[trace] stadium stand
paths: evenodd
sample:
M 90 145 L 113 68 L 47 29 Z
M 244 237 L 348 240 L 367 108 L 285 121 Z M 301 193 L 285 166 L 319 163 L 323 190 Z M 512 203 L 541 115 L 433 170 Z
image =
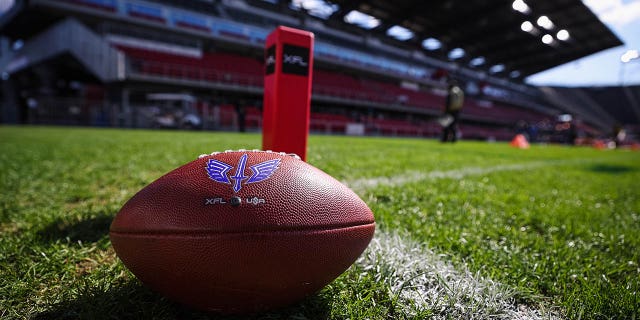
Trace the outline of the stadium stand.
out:
M 637 114 L 611 112 L 602 106 L 608 95 L 590 91 L 561 88 L 537 88 L 525 85 L 520 81 L 481 72 L 403 43 L 339 20 L 345 12 L 340 12 L 329 18 L 319 18 L 280 2 L 273 3 L 256 0 L 216 1 L 66 0 L 43 0 L 35 2 L 19 1 L 0 17 L 0 28 L 5 36 L 0 65 L 9 79 L 3 83 L 3 104 L 15 107 L 2 109 L 2 122 L 51 123 L 59 124 L 146 127 L 157 124 L 161 113 L 191 114 L 203 122 L 198 128 L 209 130 L 235 130 L 240 127 L 238 110 L 244 113 L 244 128 L 259 131 L 261 124 L 261 97 L 263 81 L 263 54 L 265 37 L 276 25 L 283 24 L 313 31 L 316 35 L 311 124 L 312 132 L 343 135 L 350 124 L 363 125 L 365 134 L 399 136 L 437 137 L 441 131 L 436 119 L 441 115 L 445 99 L 446 77 L 453 75 L 464 84 L 467 96 L 461 116 L 463 137 L 473 139 L 510 140 L 517 130 L 517 124 L 524 123 L 531 127 L 553 127 L 558 115 L 568 113 L 575 115 L 577 129 L 589 136 L 602 135 L 617 120 L 634 118 Z M 183 95 L 186 101 L 160 102 L 148 100 L 148 95 L 162 92 Z M 23 45 L 13 50 L 8 44 L 19 40 Z M 24 83 L 39 83 L 41 90 Z
M 310 131 L 318 133 L 330 133 L 345 132 L 347 124 L 351 122 L 349 118 L 343 115 L 334 114 L 328 113 L 318 113 L 312 112 L 310 118 Z

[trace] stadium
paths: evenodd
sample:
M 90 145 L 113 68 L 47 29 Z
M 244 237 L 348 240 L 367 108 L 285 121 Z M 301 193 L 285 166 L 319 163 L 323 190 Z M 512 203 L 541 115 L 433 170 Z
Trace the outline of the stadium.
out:
M 3 0 L 0 18 L 0 200 L 0 318 L 70 319 L 75 318 L 228 318 L 188 309 L 147 288 L 119 261 L 109 240 L 109 224 L 125 202 L 136 192 L 169 171 L 212 151 L 259 149 L 263 123 L 267 35 L 281 25 L 314 33 L 312 86 L 310 100 L 308 162 L 349 186 L 371 207 L 378 227 L 370 245 L 350 269 L 322 290 L 289 307 L 250 317 L 262 319 L 449 319 L 637 319 L 640 313 L 640 243 L 636 235 L 640 229 L 640 152 L 640 84 L 591 87 L 536 86 L 525 81 L 528 77 L 624 43 L 580 0 L 537 1 L 316 1 L 312 7 L 304 1 L 266 0 Z M 465 94 L 457 125 L 458 144 L 440 144 L 443 114 L 452 78 Z M 522 134 L 529 148 L 514 148 L 507 143 Z

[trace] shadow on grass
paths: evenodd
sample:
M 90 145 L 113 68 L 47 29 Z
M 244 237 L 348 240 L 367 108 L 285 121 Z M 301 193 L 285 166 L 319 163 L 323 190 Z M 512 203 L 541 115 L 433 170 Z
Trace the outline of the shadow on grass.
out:
M 204 313 L 181 306 L 166 299 L 148 289 L 135 280 L 131 280 L 126 283 L 104 290 L 100 288 L 92 288 L 80 290 L 80 296 L 75 300 L 54 305 L 50 310 L 37 314 L 31 319 L 171 319 L 203 319 L 226 320 L 277 319 L 327 319 L 329 312 L 330 302 L 322 295 L 316 294 L 295 305 L 272 312 L 247 316 L 229 316 Z
M 599 173 L 614 174 L 621 174 L 631 172 L 636 170 L 635 168 L 628 166 L 619 165 L 601 164 L 596 164 L 594 165 L 589 167 L 589 170 L 595 172 Z
M 85 243 L 98 241 L 108 234 L 110 225 L 113 218 L 111 215 L 104 214 L 93 217 L 85 218 L 84 219 L 75 217 L 69 218 L 62 218 L 57 220 L 50 224 L 42 230 L 38 232 L 38 238 L 44 242 L 54 242 L 57 240 L 62 240 L 69 239 L 69 241 L 74 242 L 80 241 Z

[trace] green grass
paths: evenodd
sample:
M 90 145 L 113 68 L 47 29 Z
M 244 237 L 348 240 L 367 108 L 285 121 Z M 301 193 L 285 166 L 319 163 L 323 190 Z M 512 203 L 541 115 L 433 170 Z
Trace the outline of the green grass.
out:
M 397 233 L 440 256 L 457 268 L 497 282 L 513 290 L 515 303 L 548 310 L 571 319 L 631 319 L 640 317 L 640 152 L 612 151 L 556 146 L 534 146 L 528 150 L 514 149 L 503 143 L 462 142 L 455 145 L 443 145 L 431 140 L 313 136 L 309 140 L 309 162 L 342 181 L 354 183 L 363 179 L 390 178 L 358 192 L 374 211 L 380 233 Z M 125 269 L 110 246 L 108 230 L 111 219 L 130 196 L 161 175 L 210 151 L 260 148 L 260 135 L 227 133 L 31 127 L 0 127 L 0 318 L 205 318 L 209 315 L 183 308 L 146 289 Z M 301 303 L 258 318 L 336 319 L 355 318 L 387 319 L 392 318 L 457 317 L 453 309 L 433 310 L 422 307 L 408 308 L 400 293 L 389 289 L 394 285 L 380 280 L 380 275 L 392 275 L 394 270 L 374 271 L 359 263 L 325 289 Z M 435 172 L 467 172 L 460 177 L 428 175 Z M 398 181 L 403 176 L 420 178 Z

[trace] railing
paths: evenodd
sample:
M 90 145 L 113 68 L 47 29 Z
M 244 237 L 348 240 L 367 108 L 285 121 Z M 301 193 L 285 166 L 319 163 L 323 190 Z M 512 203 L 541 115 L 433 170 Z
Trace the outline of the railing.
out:
M 152 61 L 136 58 L 129 58 L 128 63 L 128 68 L 129 72 L 134 74 L 149 75 L 165 78 L 193 81 L 208 82 L 218 82 L 228 84 L 234 84 L 246 86 L 263 87 L 263 77 L 253 75 L 236 73 L 221 70 L 213 68 L 205 68 L 193 66 Z

